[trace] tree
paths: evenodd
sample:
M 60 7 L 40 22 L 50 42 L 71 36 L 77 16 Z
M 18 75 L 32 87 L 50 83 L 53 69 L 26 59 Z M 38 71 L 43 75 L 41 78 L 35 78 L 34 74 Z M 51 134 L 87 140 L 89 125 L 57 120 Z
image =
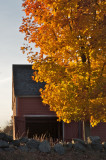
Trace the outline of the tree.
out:
M 2 129 L 0 129 L 0 132 L 3 132 L 7 134 L 8 135 L 12 136 L 13 134 L 13 121 L 11 116 L 11 120 L 8 122 L 7 122 L 6 126 Z
M 105 88 L 104 88 L 106 80 L 105 73 L 106 58 L 104 52 L 105 54 L 105 32 L 106 28 L 105 23 L 106 18 L 105 13 L 105 0 L 39 0 L 24 0 L 22 5 L 26 14 L 26 18 L 23 18 L 23 22 L 20 28 L 20 32 L 25 33 L 25 40 L 35 45 L 35 48 L 40 48 L 40 52 L 34 52 L 32 47 L 28 45 L 21 47 L 23 53 L 27 50 L 28 58 L 29 62 L 33 63 L 34 76 L 32 77 L 34 81 L 46 82 L 45 89 L 40 89 L 42 99 L 44 103 L 49 105 L 51 110 L 56 112 L 58 119 L 68 123 L 72 120 L 77 121 L 81 120 L 84 122 L 90 121 L 91 125 L 94 126 L 101 121 L 106 122 L 106 106 L 105 108 L 106 101 Z

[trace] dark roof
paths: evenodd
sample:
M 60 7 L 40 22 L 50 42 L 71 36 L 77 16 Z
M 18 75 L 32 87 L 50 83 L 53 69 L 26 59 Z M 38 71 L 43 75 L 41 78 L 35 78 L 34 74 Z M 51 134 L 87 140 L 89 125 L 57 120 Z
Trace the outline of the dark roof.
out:
M 14 87 L 15 95 L 18 96 L 29 96 L 30 94 L 30 96 L 34 95 L 32 96 L 36 95 L 40 95 L 39 89 L 42 88 L 44 88 L 45 83 L 38 82 L 38 83 L 32 80 L 33 73 L 34 71 L 32 69 L 32 65 L 15 65 L 14 63 L 13 68 L 13 77 Z

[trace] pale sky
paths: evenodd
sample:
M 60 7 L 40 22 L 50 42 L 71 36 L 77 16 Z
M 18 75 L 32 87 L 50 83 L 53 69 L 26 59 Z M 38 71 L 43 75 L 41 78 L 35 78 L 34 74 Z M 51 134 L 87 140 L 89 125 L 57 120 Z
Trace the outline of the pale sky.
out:
M 22 4 L 22 0 L 0 0 L 0 127 L 2 127 L 3 128 L 11 118 L 12 114 L 12 64 L 24 64 L 28 63 L 27 60 L 26 55 L 23 55 L 21 50 L 20 49 L 24 42 L 24 34 L 23 34 L 19 32 L 19 28 L 21 24 L 22 20 L 22 15 L 23 17 L 24 13 L 21 6 Z

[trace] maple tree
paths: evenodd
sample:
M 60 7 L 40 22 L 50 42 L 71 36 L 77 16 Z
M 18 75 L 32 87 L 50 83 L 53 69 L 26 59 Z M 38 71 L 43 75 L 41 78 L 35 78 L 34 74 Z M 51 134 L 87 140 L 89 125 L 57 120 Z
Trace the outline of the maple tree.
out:
M 106 28 L 105 23 L 106 23 L 105 8 L 105 0 L 39 0 L 24 0 L 22 5 L 26 14 L 26 17 L 23 17 L 23 22 L 20 28 L 20 32 L 25 33 L 25 39 L 29 44 L 33 43 L 35 46 L 35 48 L 40 48 L 40 52 L 34 52 L 33 48 L 29 45 L 22 46 L 23 53 L 27 51 L 28 57 L 29 62 L 33 63 L 33 70 L 35 70 L 33 80 L 42 82 L 44 81 L 46 82 L 45 89 L 40 89 L 42 99 L 44 103 L 49 105 L 51 110 L 56 112 L 58 119 L 68 123 L 72 120 L 77 121 L 81 120 L 84 121 L 90 121 L 91 125 L 94 126 L 101 121 L 106 122 L 106 104 L 105 85 L 106 81 L 105 72 L 106 71 L 105 66 L 106 62 L 105 51 L 105 32 Z

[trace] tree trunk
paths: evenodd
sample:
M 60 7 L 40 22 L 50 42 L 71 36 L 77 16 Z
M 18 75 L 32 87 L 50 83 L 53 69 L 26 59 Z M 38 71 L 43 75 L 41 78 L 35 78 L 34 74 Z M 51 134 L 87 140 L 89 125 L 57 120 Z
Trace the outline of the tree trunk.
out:
M 83 121 L 83 140 L 86 141 L 88 136 L 90 136 L 90 122 L 88 121 L 84 122 L 86 121 Z

